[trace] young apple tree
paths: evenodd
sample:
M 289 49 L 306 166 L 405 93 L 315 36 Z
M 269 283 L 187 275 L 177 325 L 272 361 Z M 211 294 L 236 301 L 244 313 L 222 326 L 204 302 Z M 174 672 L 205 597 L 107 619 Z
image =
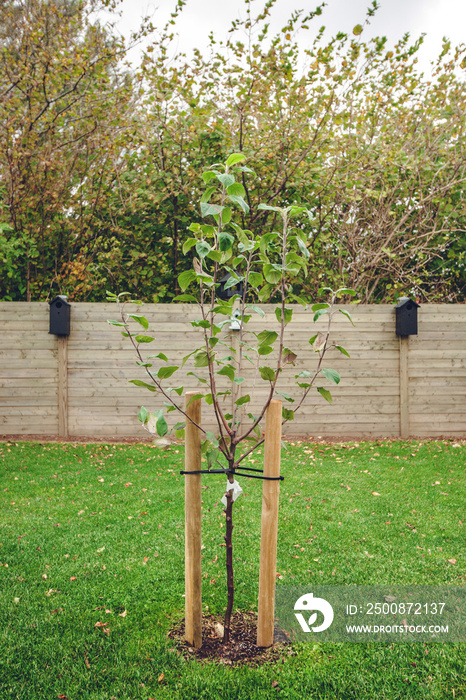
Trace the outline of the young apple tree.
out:
M 181 420 L 173 426 L 177 438 L 182 438 L 188 415 L 179 400 L 184 386 L 170 387 L 168 380 L 184 367 L 189 358 L 204 376 L 196 375 L 203 388 L 193 398 L 202 398 L 211 408 L 215 417 L 216 431 L 209 431 L 197 425 L 203 436 L 202 451 L 210 468 L 219 466 L 228 477 L 226 495 L 226 562 L 228 597 L 224 622 L 224 642 L 229 642 L 234 597 L 232 532 L 235 473 L 245 459 L 264 442 L 262 423 L 270 402 L 278 393 L 291 408 L 283 408 L 283 423 L 291 421 L 312 390 L 316 390 L 331 404 L 331 394 L 319 381 L 323 376 L 337 385 L 341 381 L 338 372 L 323 365 L 326 352 L 331 346 L 348 356 L 344 348 L 330 341 L 331 322 L 335 313 L 341 312 L 352 322 L 347 310 L 334 308 L 337 298 L 354 294 L 353 290 L 323 288 L 329 300 L 311 305 L 313 322 L 326 314 L 328 320 L 325 331 L 313 333 L 309 340 L 315 365 L 294 374 L 295 396 L 283 391 L 278 383 L 285 370 L 294 367 L 298 355 L 286 345 L 286 330 L 293 317 L 292 302 L 307 307 L 309 302 L 292 291 L 300 276 L 306 275 L 311 236 L 305 229 L 310 213 L 305 206 L 275 207 L 260 203 L 258 208 L 264 218 L 273 217 L 273 231 L 261 236 L 241 227 L 242 216 L 249 212 L 246 190 L 241 181 L 253 172 L 244 164 L 245 156 L 235 152 L 222 164 L 215 164 L 202 175 L 206 188 L 200 202 L 200 211 L 205 223 L 192 223 L 189 228 L 191 235 L 184 244 L 183 253 L 195 252 L 192 269 L 181 273 L 178 279 L 182 293 L 176 300 L 197 305 L 200 317 L 190 324 L 201 332 L 199 344 L 177 365 L 161 352 L 147 356 L 145 348 L 157 339 L 149 332 L 149 322 L 142 314 L 128 313 L 125 306 L 126 293 L 117 295 L 110 293 L 108 298 L 119 304 L 121 320 L 108 322 L 122 328 L 122 333 L 134 346 L 138 365 L 146 372 L 146 381 L 136 379 L 130 381 L 162 396 L 166 407 L 152 414 L 144 407 L 140 408 L 139 419 L 145 427 L 162 437 L 168 433 L 167 413 L 177 411 Z M 266 393 L 262 406 L 253 413 L 250 407 L 254 387 L 240 390 L 246 365 L 255 367 L 256 381 L 265 383 Z M 264 319 L 264 312 L 258 303 L 274 303 L 277 330 L 266 327 L 259 331 L 248 331 L 248 323 L 254 314 Z M 226 331 L 234 314 L 239 327 L 237 343 L 233 343 Z

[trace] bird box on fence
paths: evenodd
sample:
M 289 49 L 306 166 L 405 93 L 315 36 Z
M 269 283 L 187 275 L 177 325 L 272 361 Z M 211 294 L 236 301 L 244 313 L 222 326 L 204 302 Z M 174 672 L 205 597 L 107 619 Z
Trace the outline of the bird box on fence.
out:
M 402 297 L 395 308 L 396 318 L 396 335 L 398 336 L 405 337 L 411 335 L 417 335 L 418 331 L 417 316 L 417 311 L 420 306 L 419 304 L 407 297 Z
M 243 283 L 244 282 L 240 281 L 233 286 L 230 286 L 225 289 L 227 282 L 231 279 L 232 275 L 228 272 L 219 280 L 220 286 L 217 291 L 218 297 L 223 300 L 227 300 L 231 298 L 235 295 L 243 296 Z
M 49 329 L 49 333 L 59 336 L 68 336 L 70 333 L 70 316 L 71 306 L 68 302 L 66 296 L 59 295 L 49 302 L 50 308 Z

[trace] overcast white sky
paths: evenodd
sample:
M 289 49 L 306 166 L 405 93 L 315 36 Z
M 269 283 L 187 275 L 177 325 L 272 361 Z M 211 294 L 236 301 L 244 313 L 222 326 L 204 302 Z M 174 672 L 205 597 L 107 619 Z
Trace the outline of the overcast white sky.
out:
M 422 51 L 422 67 L 441 52 L 442 36 L 447 36 L 454 45 L 466 42 L 466 0 L 379 0 L 380 8 L 377 12 L 366 35 L 385 35 L 392 44 L 408 31 L 414 39 L 422 33 L 427 34 Z M 231 22 L 245 11 L 244 4 L 241 0 L 189 0 L 175 26 L 178 33 L 178 50 L 189 53 L 194 47 L 204 48 L 210 30 L 220 39 L 225 37 Z M 328 0 L 322 16 L 313 21 L 316 29 L 325 24 L 330 36 L 339 31 L 350 32 L 355 25 L 364 22 L 367 7 L 371 4 L 371 0 Z M 152 15 L 155 26 L 163 27 L 176 4 L 176 0 L 122 0 L 123 17 L 120 25 L 123 33 L 137 27 L 143 14 Z M 280 30 L 292 11 L 299 9 L 310 11 L 319 3 L 311 0 L 277 0 L 271 14 L 271 29 Z M 264 0 L 253 0 L 253 11 L 258 12 L 263 8 Z

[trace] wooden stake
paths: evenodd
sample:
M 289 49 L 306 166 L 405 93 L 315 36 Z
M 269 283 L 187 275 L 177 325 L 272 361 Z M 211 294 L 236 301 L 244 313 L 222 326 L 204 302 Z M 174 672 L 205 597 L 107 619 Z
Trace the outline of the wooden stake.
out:
M 278 526 L 279 480 L 268 481 L 264 479 L 263 484 L 259 583 L 257 646 L 268 647 L 273 644 L 274 634 L 274 613 Z M 264 476 L 273 477 L 278 477 L 280 472 L 282 408 L 282 401 L 272 400 L 267 410 L 264 455 Z
M 185 639 L 192 647 L 199 648 L 202 644 L 202 604 L 201 581 L 201 474 L 185 474 Z M 201 469 L 201 431 L 188 420 L 186 425 L 185 438 L 185 471 L 197 471 Z M 199 398 L 190 403 L 191 398 L 198 392 L 187 392 L 185 396 L 185 409 L 188 416 L 199 426 L 201 421 L 201 402 Z

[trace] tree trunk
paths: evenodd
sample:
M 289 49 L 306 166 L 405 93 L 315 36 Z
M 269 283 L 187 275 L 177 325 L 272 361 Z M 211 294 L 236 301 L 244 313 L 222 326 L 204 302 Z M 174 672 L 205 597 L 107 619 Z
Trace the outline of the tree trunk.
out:
M 230 626 L 234 600 L 234 583 L 233 560 L 232 534 L 233 530 L 232 518 L 233 502 L 233 492 L 231 489 L 226 492 L 227 506 L 225 511 L 226 517 L 226 533 L 225 537 L 226 549 L 227 594 L 227 606 L 224 619 L 224 630 L 223 643 L 228 644 L 230 640 Z M 231 484 L 234 478 L 230 476 L 229 480 Z

